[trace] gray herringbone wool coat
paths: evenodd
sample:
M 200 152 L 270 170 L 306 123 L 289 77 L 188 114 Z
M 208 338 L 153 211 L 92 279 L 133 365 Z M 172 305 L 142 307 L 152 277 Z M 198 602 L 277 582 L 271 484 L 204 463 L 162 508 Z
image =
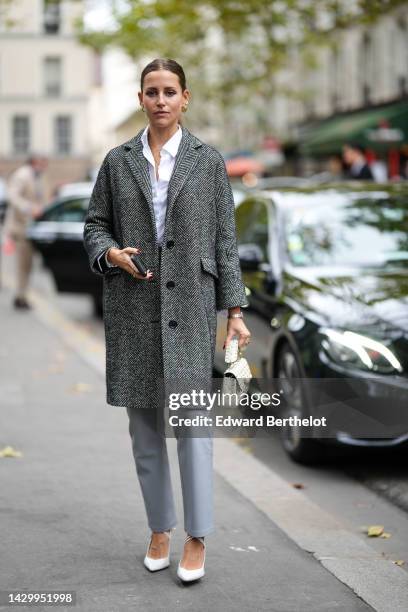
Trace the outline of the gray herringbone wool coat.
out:
M 217 311 L 240 305 L 248 305 L 239 262 L 235 229 L 234 201 L 223 157 L 216 149 L 195 137 L 186 127 L 182 126 L 182 136 L 169 185 L 161 265 L 159 270 L 159 255 L 148 163 L 142 152 L 141 130 L 131 140 L 109 151 L 102 163 L 90 201 L 84 228 L 84 242 L 92 271 L 103 275 L 104 293 L 104 319 L 106 343 L 106 368 L 107 404 L 145 408 L 155 407 L 157 379 L 171 380 L 201 377 L 211 379 L 216 339 Z M 99 269 L 96 259 L 110 247 L 123 248 L 128 246 L 141 248 L 141 254 L 154 275 L 153 282 L 136 279 L 120 267 Z

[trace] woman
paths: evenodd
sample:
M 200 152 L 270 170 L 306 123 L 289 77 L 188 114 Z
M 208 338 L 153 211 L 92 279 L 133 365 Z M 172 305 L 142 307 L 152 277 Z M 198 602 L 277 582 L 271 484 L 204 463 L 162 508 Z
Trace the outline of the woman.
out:
M 225 348 L 233 336 L 238 336 L 240 348 L 249 342 L 250 334 L 243 321 L 240 307 L 248 304 L 241 276 L 235 232 L 234 202 L 223 158 L 216 149 L 200 140 L 181 124 L 181 114 L 187 110 L 190 94 L 182 67 L 172 59 L 156 59 L 145 67 L 141 75 L 140 104 L 148 119 L 148 125 L 129 141 L 109 151 L 101 166 L 90 202 L 84 230 L 84 240 L 92 271 L 104 276 L 104 315 L 106 342 L 107 403 L 127 407 L 133 452 L 151 534 L 144 562 L 147 568 L 153 571 L 169 566 L 170 535 L 177 522 L 174 505 L 165 438 L 162 433 L 163 415 L 158 391 L 160 381 L 211 379 L 213 366 L 218 310 L 229 310 Z M 205 547 L 204 537 L 214 531 L 212 499 L 212 437 L 177 437 L 177 447 L 183 496 L 185 538 L 184 553 L 178 568 L 178 576 L 185 581 L 195 580 L 204 575 Z M 131 260 L 131 255 L 139 253 L 149 268 L 144 277 Z

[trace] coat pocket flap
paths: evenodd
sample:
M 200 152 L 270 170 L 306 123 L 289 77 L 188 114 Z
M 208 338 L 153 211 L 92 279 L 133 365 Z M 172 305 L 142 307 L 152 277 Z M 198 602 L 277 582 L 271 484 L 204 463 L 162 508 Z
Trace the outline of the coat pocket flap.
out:
M 210 257 L 201 257 L 201 263 L 204 270 L 209 273 L 218 278 L 218 274 L 217 263 L 215 259 Z

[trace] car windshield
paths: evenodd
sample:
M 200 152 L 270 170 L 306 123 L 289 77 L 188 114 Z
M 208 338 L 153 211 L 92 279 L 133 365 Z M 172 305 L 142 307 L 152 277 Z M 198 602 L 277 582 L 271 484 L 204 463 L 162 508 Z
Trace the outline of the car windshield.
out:
M 50 208 L 45 211 L 40 221 L 63 222 L 84 222 L 89 204 L 89 197 L 83 196 L 76 196 L 61 202 L 58 201 L 50 206 Z
M 308 198 L 299 199 L 299 206 L 294 206 L 287 209 L 285 228 L 285 239 L 290 262 L 296 266 L 408 266 L 408 199 L 400 195 L 396 197 L 377 193 L 375 197 L 371 194 L 350 194 L 320 195 L 307 205 Z

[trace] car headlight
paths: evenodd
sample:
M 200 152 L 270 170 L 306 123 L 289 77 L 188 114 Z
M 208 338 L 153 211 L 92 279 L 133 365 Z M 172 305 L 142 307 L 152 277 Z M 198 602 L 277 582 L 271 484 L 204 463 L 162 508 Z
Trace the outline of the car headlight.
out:
M 362 368 L 366 370 L 378 373 L 391 373 L 396 371 L 401 372 L 402 367 L 398 359 L 387 346 L 380 342 L 365 336 L 349 331 L 340 331 L 328 328 L 322 328 L 318 331 L 325 337 L 322 340 L 322 346 L 332 360 L 345 366 L 353 366 Z

